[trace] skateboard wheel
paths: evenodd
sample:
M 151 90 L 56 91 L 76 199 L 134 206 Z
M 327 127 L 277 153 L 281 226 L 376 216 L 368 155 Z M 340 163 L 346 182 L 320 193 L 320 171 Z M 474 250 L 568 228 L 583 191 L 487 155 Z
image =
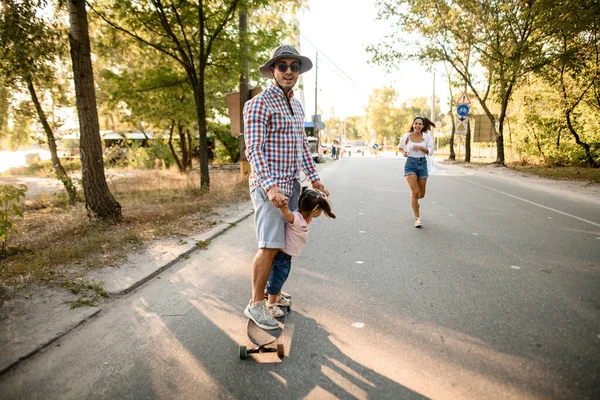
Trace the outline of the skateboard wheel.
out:
M 284 349 L 284 345 L 282 344 L 277 344 L 277 354 L 279 358 L 283 358 L 285 354 Z
M 248 357 L 248 353 L 247 348 L 246 346 L 240 346 L 238 350 L 238 355 L 240 359 L 245 359 Z

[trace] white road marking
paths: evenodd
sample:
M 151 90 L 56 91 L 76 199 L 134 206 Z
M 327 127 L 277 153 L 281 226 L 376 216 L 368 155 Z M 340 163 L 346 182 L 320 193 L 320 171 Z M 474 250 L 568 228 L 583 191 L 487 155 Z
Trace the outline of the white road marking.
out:
M 366 325 L 365 324 L 361 322 L 354 322 L 353 324 L 352 322 L 352 327 L 361 329 L 362 328 Z
M 364 264 L 364 261 L 357 261 L 354 263 L 359 264 Z
M 475 236 L 478 236 L 480 234 L 478 233 L 471 233 Z
M 480 186 L 489 190 L 506 195 L 508 196 L 524 202 L 564 215 L 578 220 L 595 226 L 600 228 L 600 224 L 595 222 L 591 221 L 585 219 L 550 207 L 516 196 L 509 193 L 498 190 L 479 183 L 472 182 L 466 179 L 460 177 L 456 178 L 475 185 Z
M 364 234 L 366 232 L 364 231 L 359 231 L 360 234 Z
M 522 267 L 512 265 L 512 266 L 509 267 L 516 270 L 520 270 L 521 268 Z

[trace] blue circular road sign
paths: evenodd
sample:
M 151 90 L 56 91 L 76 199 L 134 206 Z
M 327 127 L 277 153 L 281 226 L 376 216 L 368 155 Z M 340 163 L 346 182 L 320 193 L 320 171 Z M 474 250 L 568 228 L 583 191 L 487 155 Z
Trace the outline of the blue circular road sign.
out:
M 463 117 L 468 115 L 470 111 L 470 110 L 469 106 L 465 104 L 462 104 L 458 106 L 457 111 L 458 115 L 463 116 Z

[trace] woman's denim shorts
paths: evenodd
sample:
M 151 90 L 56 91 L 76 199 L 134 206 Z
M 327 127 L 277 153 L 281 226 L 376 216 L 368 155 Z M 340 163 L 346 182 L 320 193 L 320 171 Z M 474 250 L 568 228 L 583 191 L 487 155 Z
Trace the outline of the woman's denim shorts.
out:
M 423 179 L 428 178 L 428 174 L 427 159 L 426 157 L 408 157 L 405 163 L 404 172 L 405 176 L 412 174 L 416 174 L 418 179 Z

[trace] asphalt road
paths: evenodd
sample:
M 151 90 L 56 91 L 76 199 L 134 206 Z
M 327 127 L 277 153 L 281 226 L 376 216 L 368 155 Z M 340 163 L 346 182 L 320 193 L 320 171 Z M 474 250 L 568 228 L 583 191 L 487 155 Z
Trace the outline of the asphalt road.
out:
M 330 192 L 337 219 L 320 218 L 314 222 L 304 254 L 295 258 L 286 290 L 293 294 L 294 306 L 284 334 L 287 355 L 281 362 L 273 353 L 238 360 L 237 347 L 247 343 L 243 310 L 250 296 L 250 265 L 256 249 L 252 217 L 213 241 L 207 250 L 199 252 L 123 298 L 117 298 L 97 317 L 0 377 L 2 399 L 78 399 L 320 398 L 426 399 L 591 399 L 600 397 L 600 206 L 456 167 L 440 166 L 439 174 L 429 179 L 427 196 L 422 202 L 423 229 L 414 229 L 401 158 L 349 157 L 330 165 L 320 173 Z

